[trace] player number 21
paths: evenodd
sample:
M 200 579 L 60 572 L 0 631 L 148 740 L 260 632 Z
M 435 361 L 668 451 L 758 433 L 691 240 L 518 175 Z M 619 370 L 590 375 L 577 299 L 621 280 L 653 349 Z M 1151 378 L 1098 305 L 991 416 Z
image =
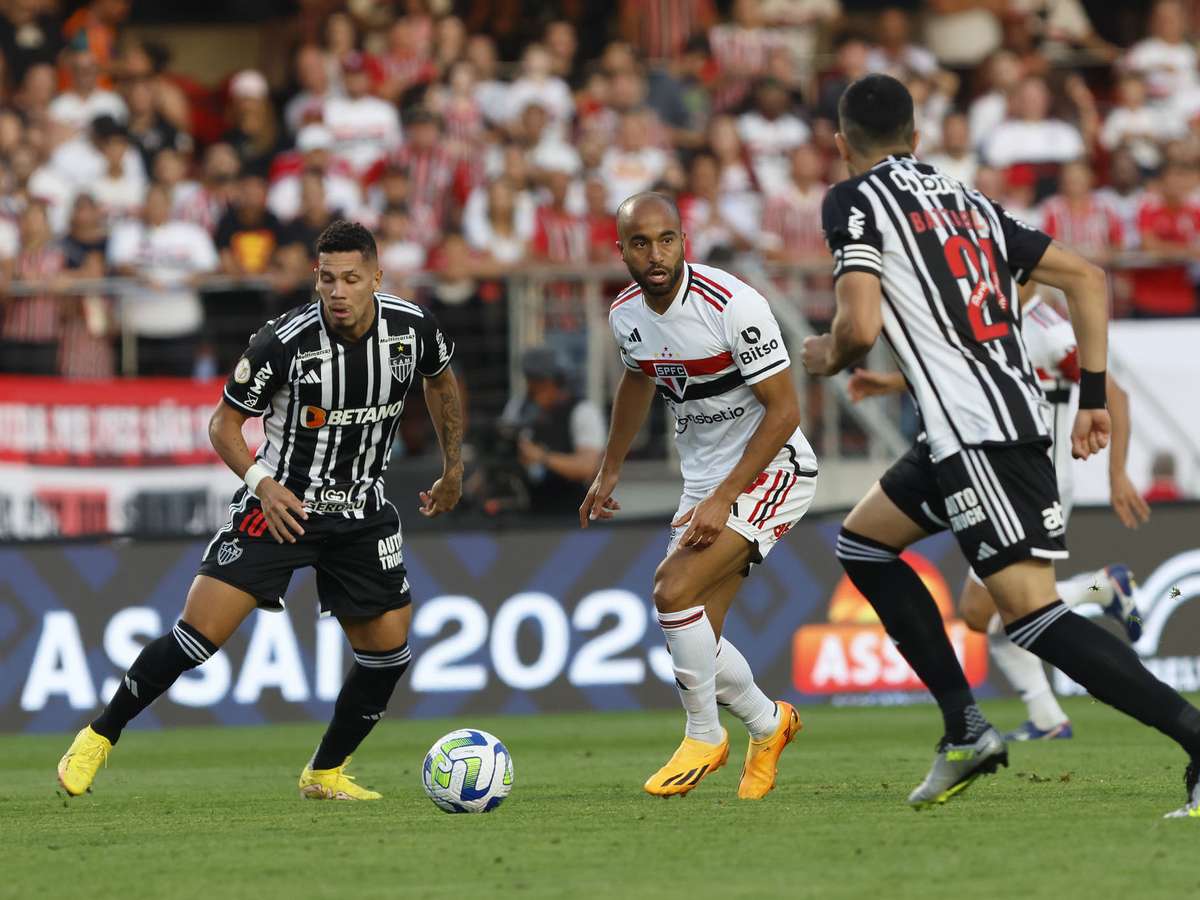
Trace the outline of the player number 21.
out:
M 1003 321 L 985 322 L 983 312 L 989 296 L 994 293 L 1001 310 L 1007 310 L 1008 301 L 999 284 L 993 244 L 990 238 L 979 238 L 978 242 L 987 257 L 991 276 L 991 284 L 983 276 L 983 270 L 978 252 L 974 243 L 961 235 L 951 235 L 944 245 L 945 256 L 952 275 L 957 278 L 979 279 L 974 285 L 967 303 L 968 319 L 975 338 L 980 343 L 1001 338 L 1009 334 L 1009 324 Z

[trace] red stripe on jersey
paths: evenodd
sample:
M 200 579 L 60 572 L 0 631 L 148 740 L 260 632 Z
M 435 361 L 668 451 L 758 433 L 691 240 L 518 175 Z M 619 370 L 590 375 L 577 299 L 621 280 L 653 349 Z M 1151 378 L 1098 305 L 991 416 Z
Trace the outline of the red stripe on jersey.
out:
M 616 299 L 619 300 L 625 297 L 629 292 L 639 290 L 639 286 L 636 282 L 629 285 L 618 294 Z
M 761 509 L 769 496 L 778 488 L 780 480 L 784 473 L 781 471 L 777 471 L 773 482 L 770 488 L 763 492 L 763 495 L 757 503 L 747 521 L 751 523 L 754 523 Z
M 696 376 L 716 374 L 729 366 L 734 362 L 731 352 L 725 352 L 712 357 L 693 360 L 662 359 L 638 360 L 639 365 L 645 374 L 653 377 L 657 374 L 654 367 L 656 363 L 665 363 L 682 364 L 689 376 Z
M 695 287 L 694 287 L 688 292 L 691 294 L 699 297 L 714 307 L 720 312 L 724 312 L 724 307 L 711 297 L 702 291 Z
M 619 299 L 610 306 L 610 312 L 625 303 L 641 295 L 642 291 L 638 290 L 626 296 Z
M 728 298 L 732 298 L 732 294 L 729 290 L 707 277 L 703 275 L 694 269 L 692 269 L 692 274 L 701 281 L 709 285 Z

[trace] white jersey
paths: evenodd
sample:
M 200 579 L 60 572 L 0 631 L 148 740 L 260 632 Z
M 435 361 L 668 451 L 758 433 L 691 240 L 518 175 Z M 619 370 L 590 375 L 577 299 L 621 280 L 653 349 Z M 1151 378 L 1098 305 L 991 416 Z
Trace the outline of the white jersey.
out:
M 681 287 L 664 314 L 660 316 L 647 305 L 636 283 L 622 291 L 611 306 L 609 320 L 623 363 L 631 371 L 641 371 L 653 379 L 675 417 L 676 441 L 686 493 L 705 496 L 721 483 L 739 461 L 766 411 L 749 386 L 786 370 L 791 363 L 777 323 L 766 300 L 751 287 L 721 269 L 686 263 Z M 797 427 L 767 469 L 784 470 L 800 477 L 816 476 L 816 458 L 802 431 Z
M 1039 295 L 1034 295 L 1022 308 L 1022 335 L 1030 361 L 1034 367 L 1041 389 L 1052 406 L 1052 426 L 1053 456 L 1061 501 L 1065 510 L 1070 510 L 1073 498 L 1071 431 L 1078 400 L 1076 386 L 1080 373 L 1075 334 L 1069 321 Z

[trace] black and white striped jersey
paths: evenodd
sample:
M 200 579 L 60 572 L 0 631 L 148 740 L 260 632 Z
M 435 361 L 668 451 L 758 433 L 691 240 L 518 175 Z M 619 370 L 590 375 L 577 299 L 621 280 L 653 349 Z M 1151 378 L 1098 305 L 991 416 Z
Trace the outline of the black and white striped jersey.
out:
M 224 388 L 224 402 L 245 414 L 264 417 L 265 440 L 256 457 L 274 478 L 300 498 L 310 512 L 340 514 L 361 519 L 384 504 L 382 478 L 407 394 L 419 375 L 430 378 L 443 371 L 453 357 L 454 345 L 427 309 L 392 295 L 375 293 L 375 319 L 369 331 L 355 343 L 348 343 L 327 327 L 319 301 L 296 308 L 264 325 L 254 336 Z
M 934 462 L 968 447 L 1049 441 L 1049 413 L 1021 335 L 1017 284 L 1026 281 L 1052 240 L 1047 235 L 1017 220 L 986 196 L 906 154 L 885 158 L 865 174 L 842 182 L 828 190 L 823 207 L 823 228 L 835 261 L 834 278 L 856 270 L 880 277 L 883 291 L 883 330 L 919 406 Z

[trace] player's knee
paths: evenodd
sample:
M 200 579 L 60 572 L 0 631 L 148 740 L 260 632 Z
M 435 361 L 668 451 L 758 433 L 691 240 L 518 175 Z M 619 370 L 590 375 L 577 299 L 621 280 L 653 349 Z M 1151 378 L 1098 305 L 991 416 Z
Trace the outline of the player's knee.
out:
M 994 603 L 982 585 L 969 580 L 960 601 L 960 613 L 963 620 L 972 631 L 986 633 L 992 616 L 996 610 Z
M 695 603 L 695 598 L 689 595 L 684 577 L 669 567 L 661 566 L 655 576 L 653 591 L 653 601 L 658 612 L 676 612 L 687 608 Z

